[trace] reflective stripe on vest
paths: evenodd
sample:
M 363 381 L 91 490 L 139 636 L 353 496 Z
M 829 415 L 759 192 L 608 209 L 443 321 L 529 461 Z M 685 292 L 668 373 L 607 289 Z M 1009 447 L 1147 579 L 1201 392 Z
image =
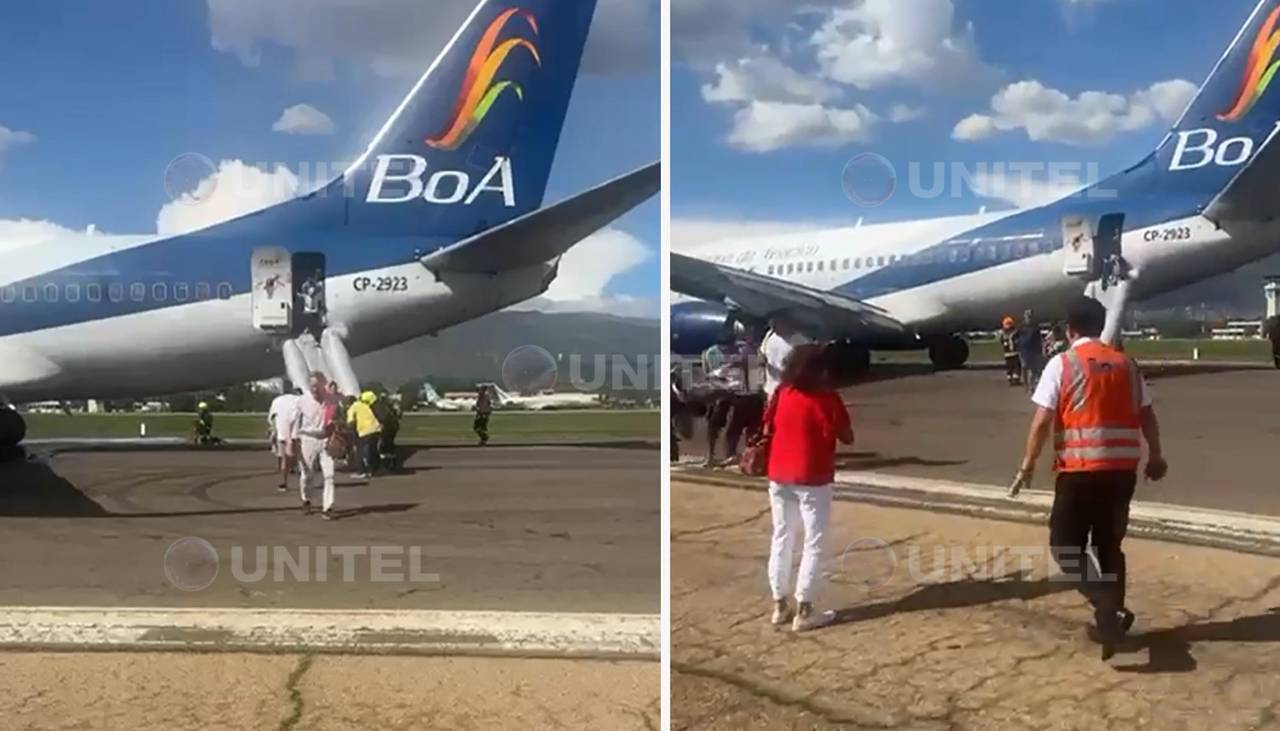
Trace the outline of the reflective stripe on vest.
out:
M 1092 342 L 1083 343 L 1064 354 L 1060 396 L 1056 417 L 1056 452 L 1055 469 L 1061 472 L 1087 472 L 1137 469 L 1142 455 L 1140 374 L 1135 363 L 1121 353 L 1103 344 Z

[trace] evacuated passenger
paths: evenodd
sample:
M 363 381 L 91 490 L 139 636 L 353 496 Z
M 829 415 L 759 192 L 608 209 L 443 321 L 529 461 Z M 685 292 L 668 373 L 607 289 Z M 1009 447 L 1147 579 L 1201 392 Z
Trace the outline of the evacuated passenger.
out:
M 1072 349 L 1050 361 L 1032 399 L 1038 408 L 1028 435 L 1023 461 L 1009 492 L 1014 496 L 1031 484 L 1036 462 L 1052 431 L 1056 442 L 1055 469 L 1058 473 L 1050 519 L 1050 545 L 1055 560 L 1066 575 L 1076 580 L 1095 610 L 1095 628 L 1104 660 L 1114 655 L 1114 646 L 1132 626 L 1134 615 L 1125 605 L 1126 562 L 1121 546 L 1126 533 L 1145 436 L 1149 451 L 1145 476 L 1159 482 L 1169 469 L 1163 457 L 1158 424 L 1147 385 L 1133 360 L 1098 340 L 1106 324 L 1106 310 L 1098 301 L 1081 296 L 1069 306 L 1067 327 Z M 1090 547 L 1096 560 L 1096 571 L 1088 555 Z
M 474 408 L 476 414 L 473 423 L 473 429 L 479 439 L 479 446 L 485 446 L 489 441 L 489 423 L 493 408 L 491 393 L 488 385 L 479 385 L 477 392 L 477 397 Z
M 1049 359 L 1067 352 L 1070 348 L 1070 342 L 1062 325 L 1054 324 L 1051 330 L 1049 341 L 1046 346 L 1046 354 Z
M 711 388 L 707 403 L 707 452 L 705 466 L 714 467 L 720 464 L 717 458 L 717 447 L 720 435 L 729 423 L 738 398 L 746 389 L 747 367 L 747 358 L 732 329 L 726 329 L 721 335 L 717 343 L 703 353 L 703 366 L 708 384 Z M 726 456 L 732 458 L 736 446 L 729 444 Z
M 831 511 L 837 441 L 850 445 L 854 439 L 849 413 L 834 387 L 829 351 L 814 345 L 801 345 L 790 354 L 779 386 L 765 416 L 765 429 L 771 436 L 768 465 L 773 530 L 768 572 L 774 605 L 771 622 L 776 626 L 791 621 L 794 632 L 813 629 L 831 622 L 831 613 L 818 613 L 813 609 L 823 571 L 824 543 Z M 793 611 L 788 599 L 792 591 L 793 554 L 797 540 L 803 537 L 803 548 L 794 593 L 797 604 Z
M 349 408 L 346 415 L 346 423 L 355 429 L 357 440 L 361 472 L 354 476 L 358 479 L 368 479 L 378 471 L 378 449 L 382 428 L 371 407 L 377 397 L 371 392 L 366 390 Z
M 788 358 L 794 347 L 811 342 L 797 330 L 789 319 L 781 316 L 772 319 L 770 329 L 761 344 L 761 354 L 765 362 L 765 374 L 764 389 L 766 398 L 771 398 L 779 384 Z
M 298 407 L 293 423 L 293 433 L 299 438 L 301 475 L 299 486 L 303 515 L 311 513 L 310 492 L 318 482 L 323 482 L 322 516 L 329 521 L 334 518 L 335 489 L 334 474 L 334 460 L 329 451 L 327 442 L 333 433 L 334 423 L 328 416 L 332 409 L 326 376 L 320 373 L 314 373 L 310 376 L 308 393 L 299 400 Z
M 273 449 L 277 457 L 279 474 L 278 490 L 286 492 L 288 477 L 292 472 L 297 460 L 296 438 L 292 430 L 295 415 L 301 395 L 301 388 L 277 396 L 272 402 L 267 416 L 272 437 Z
M 764 393 L 764 370 L 757 349 L 745 340 L 740 342 L 743 377 L 742 386 L 735 395 L 732 412 L 726 431 L 726 445 L 730 463 L 736 462 L 743 442 L 759 431 L 766 406 L 766 397 Z
M 1267 319 L 1265 325 L 1266 335 L 1270 342 L 1273 359 L 1276 368 L 1280 370 L 1280 316 L 1274 316 Z
M 1016 344 L 1017 336 L 1016 320 L 1011 316 L 1007 316 L 1003 319 L 1000 338 L 1005 364 L 1007 381 L 1010 386 L 1016 386 L 1021 384 L 1021 373 L 1022 367 Z
M 1043 335 L 1033 318 L 1031 309 L 1024 312 L 1024 319 L 1016 338 L 1017 347 L 1021 364 L 1022 376 L 1022 383 L 1028 391 L 1034 390 L 1045 362 Z

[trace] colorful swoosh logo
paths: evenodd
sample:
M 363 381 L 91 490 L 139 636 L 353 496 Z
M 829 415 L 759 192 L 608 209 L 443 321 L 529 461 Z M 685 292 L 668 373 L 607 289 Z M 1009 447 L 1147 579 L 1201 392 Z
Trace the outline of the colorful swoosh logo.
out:
M 1249 113 L 1265 93 L 1280 69 L 1280 60 L 1275 60 L 1276 51 L 1280 44 L 1280 32 L 1275 31 L 1280 19 L 1280 7 L 1273 10 L 1258 35 L 1251 50 L 1241 89 L 1233 105 L 1227 110 L 1217 115 L 1221 121 L 1238 122 Z
M 512 38 L 499 43 L 499 36 L 511 20 L 517 16 L 525 17 L 535 36 L 539 34 L 538 22 L 530 11 L 514 7 L 501 13 L 489 26 L 473 54 L 449 123 L 439 135 L 425 139 L 426 144 L 439 150 L 457 150 L 484 120 L 503 93 L 512 91 L 523 101 L 524 91 L 520 85 L 510 81 L 495 81 L 496 76 L 509 56 L 519 48 L 528 49 L 538 67 L 542 65 L 540 53 L 532 41 L 521 38 Z

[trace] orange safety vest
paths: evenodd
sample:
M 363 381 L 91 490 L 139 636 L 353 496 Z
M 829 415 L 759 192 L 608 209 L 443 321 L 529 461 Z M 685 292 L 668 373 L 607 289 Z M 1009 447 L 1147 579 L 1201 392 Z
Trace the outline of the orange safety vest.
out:
M 1056 416 L 1056 449 L 1055 470 L 1063 472 L 1137 471 L 1142 455 L 1141 428 L 1141 377 L 1134 361 L 1115 349 L 1096 341 L 1090 341 L 1073 348 L 1060 356 L 1063 360 L 1062 380 Z

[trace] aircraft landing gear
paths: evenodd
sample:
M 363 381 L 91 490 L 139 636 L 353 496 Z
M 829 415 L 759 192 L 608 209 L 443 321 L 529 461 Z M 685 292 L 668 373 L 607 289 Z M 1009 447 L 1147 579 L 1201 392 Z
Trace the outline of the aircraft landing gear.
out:
M 832 375 L 838 383 L 843 384 L 853 383 L 870 369 L 871 359 L 870 350 L 864 346 L 850 341 L 840 341 L 830 344 L 835 356 L 836 370 Z
M 968 361 L 970 354 L 969 345 L 965 340 L 957 336 L 949 336 L 930 341 L 928 352 L 930 360 L 937 370 L 954 370 L 962 368 Z
M 0 404 L 0 462 L 8 461 L 12 459 L 22 459 L 23 451 L 20 445 L 26 435 L 26 424 L 21 414 L 5 405 Z

